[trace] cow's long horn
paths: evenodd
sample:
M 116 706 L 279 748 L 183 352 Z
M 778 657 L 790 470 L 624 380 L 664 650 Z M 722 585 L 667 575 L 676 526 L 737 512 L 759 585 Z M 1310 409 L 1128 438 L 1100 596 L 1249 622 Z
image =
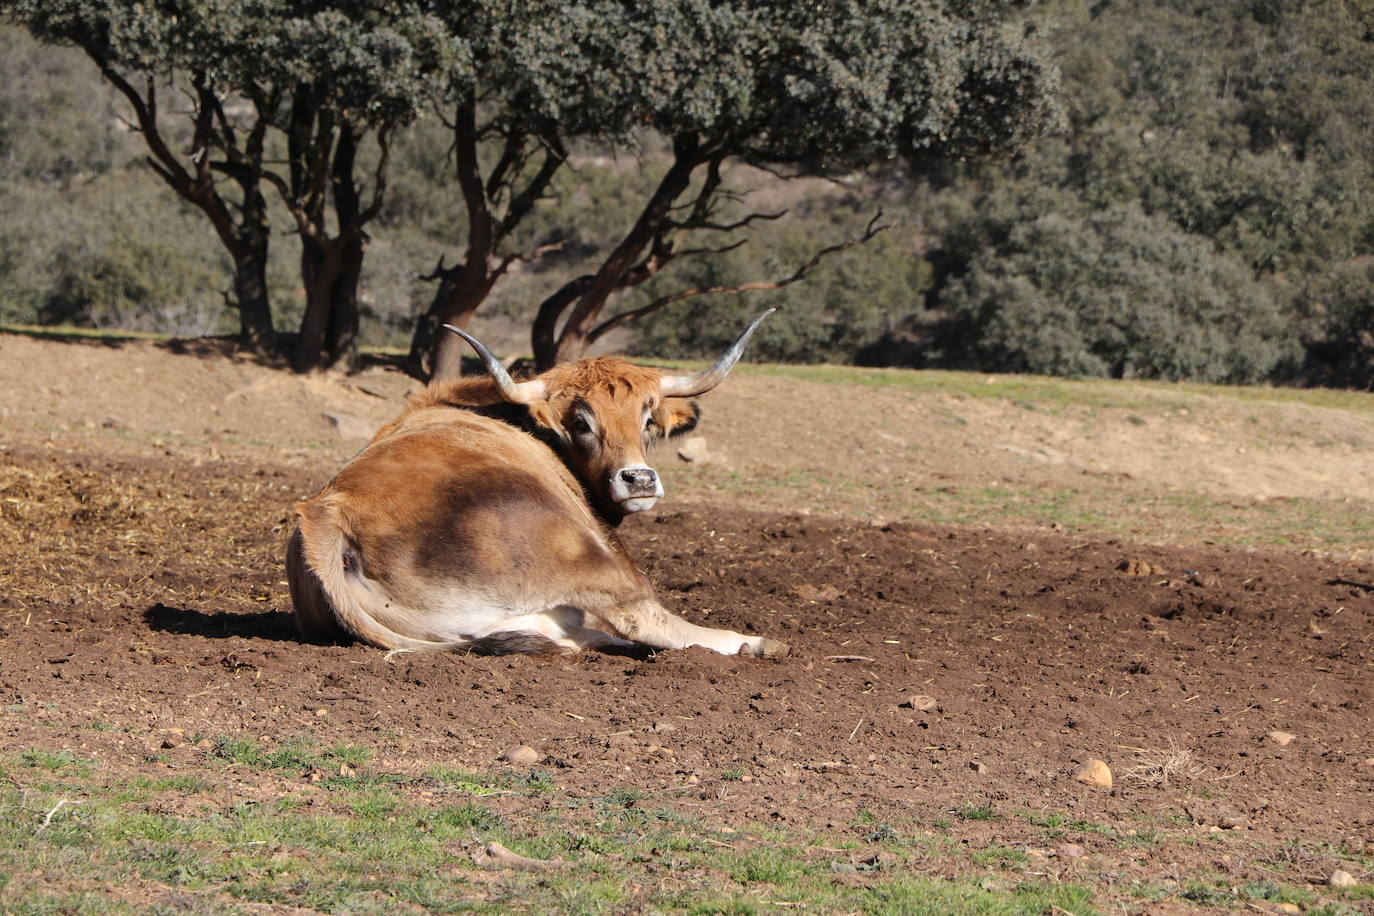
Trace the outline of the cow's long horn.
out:
M 664 376 L 661 381 L 660 392 L 663 397 L 692 397 L 709 391 L 723 381 L 740 358 L 750 338 L 760 323 L 777 309 L 770 308 L 753 320 L 731 347 L 710 367 L 690 376 Z
M 470 344 L 481 359 L 487 372 L 495 383 L 500 394 L 505 401 L 515 404 L 527 404 L 544 397 L 545 387 L 543 381 L 535 380 L 517 383 L 513 380 L 492 352 L 478 340 L 463 330 L 447 323 L 442 326 L 457 334 Z

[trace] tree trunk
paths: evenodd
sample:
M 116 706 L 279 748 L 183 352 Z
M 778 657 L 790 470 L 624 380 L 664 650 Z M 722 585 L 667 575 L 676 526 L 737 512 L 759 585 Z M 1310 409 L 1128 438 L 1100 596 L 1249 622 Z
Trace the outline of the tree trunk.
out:
M 422 366 L 427 354 L 431 379 L 457 378 L 461 373 L 461 359 L 467 345 L 459 338 L 441 329 L 444 323 L 464 328 L 489 293 L 497 278 L 491 265 L 497 241 L 495 224 L 482 175 L 478 151 L 475 101 L 458 104 L 455 112 L 454 133 L 455 173 L 467 212 L 469 232 L 463 263 L 453 268 L 436 270 L 440 283 L 431 306 L 417 324 L 412 340 L 410 357 Z
M 358 136 L 352 124 L 345 122 L 342 126 L 331 173 L 336 220 L 340 235 L 332 244 L 336 265 L 330 291 L 330 309 L 326 344 L 328 366 L 352 372 L 358 368 L 359 301 L 359 285 L 365 252 L 365 239 L 361 224 L 363 220 L 358 189 L 354 174 L 358 142 Z
M 685 135 L 674 139 L 674 161 L 631 229 L 604 262 L 579 296 L 560 332 L 551 353 L 536 339 L 536 360 L 541 371 L 551 366 L 580 358 L 587 344 L 587 339 L 607 298 L 624 284 L 624 278 L 653 239 L 670 213 L 674 202 L 690 184 L 693 171 L 709 159 L 695 136 Z M 555 313 L 545 318 L 542 304 L 540 317 L 544 326 L 536 329 L 537 337 L 551 332 L 553 323 L 569 303 L 563 301 Z M 546 306 L 557 297 L 551 297 Z
M 463 269 L 454 271 L 445 277 L 436 293 L 436 309 L 431 309 L 435 316 L 431 326 L 435 338 L 431 341 L 430 375 L 432 379 L 451 379 L 461 376 L 461 360 L 469 346 L 456 335 L 442 329 L 443 323 L 466 329 L 467 325 L 490 291 L 492 278 L 483 271 L 470 271 Z
M 331 291 L 331 306 L 327 339 L 327 360 L 329 368 L 341 368 L 350 373 L 356 371 L 360 363 L 358 340 L 360 326 L 359 303 L 359 286 L 364 254 L 364 245 L 360 235 L 356 235 L 342 246 L 339 267 Z
M 274 359 L 280 357 L 281 353 L 272 318 L 266 273 L 268 261 L 268 237 L 264 227 L 245 227 L 240 231 L 240 244 L 231 252 L 234 264 L 233 288 L 236 306 L 239 312 L 241 342 L 253 353 L 261 358 Z
M 540 304 L 532 329 L 532 349 L 537 371 L 543 372 L 557 364 L 557 321 L 570 304 L 585 293 L 594 279 L 593 275 L 587 274 L 570 281 Z

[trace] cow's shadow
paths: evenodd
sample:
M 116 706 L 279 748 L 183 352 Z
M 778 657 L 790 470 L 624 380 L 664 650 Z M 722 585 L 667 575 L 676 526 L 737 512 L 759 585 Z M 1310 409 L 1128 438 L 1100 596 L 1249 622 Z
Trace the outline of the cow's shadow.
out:
M 234 637 L 280 641 L 301 642 L 300 635 L 293 614 L 274 611 L 251 613 L 220 613 L 208 614 L 194 609 L 174 607 L 159 603 L 148 608 L 144 613 L 144 619 L 150 629 L 163 632 L 198 636 L 208 638 L 225 638 Z
M 315 640 L 302 638 L 293 614 L 274 611 L 254 613 L 233 613 L 225 612 L 209 614 L 194 609 L 174 607 L 159 603 L 148 608 L 143 615 L 149 628 L 155 631 L 217 639 L 235 637 L 297 643 L 312 645 L 348 645 L 354 642 L 346 637 L 340 640 Z M 652 659 L 658 651 L 646 645 L 634 643 L 623 646 L 609 645 L 594 650 L 601 654 L 644 660 Z M 457 654 L 466 654 L 460 649 Z

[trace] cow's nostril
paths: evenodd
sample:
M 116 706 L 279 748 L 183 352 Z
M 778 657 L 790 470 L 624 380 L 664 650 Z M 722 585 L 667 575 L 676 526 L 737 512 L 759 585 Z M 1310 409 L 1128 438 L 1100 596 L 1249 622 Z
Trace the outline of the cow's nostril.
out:
M 655 472 L 650 469 L 625 469 L 620 472 L 620 478 L 626 485 L 641 487 L 648 486 L 652 486 L 656 479 Z

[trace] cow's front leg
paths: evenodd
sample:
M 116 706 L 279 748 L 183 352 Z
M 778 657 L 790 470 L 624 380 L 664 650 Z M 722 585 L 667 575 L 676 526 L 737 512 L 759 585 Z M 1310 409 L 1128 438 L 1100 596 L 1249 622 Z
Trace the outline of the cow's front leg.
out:
M 724 654 L 745 654 L 757 657 L 776 658 L 786 656 L 789 650 L 785 643 L 759 636 L 750 636 L 732 631 L 696 625 L 670 612 L 655 600 L 650 598 L 596 610 L 609 630 L 618 636 L 659 649 L 669 649 L 699 646 Z

